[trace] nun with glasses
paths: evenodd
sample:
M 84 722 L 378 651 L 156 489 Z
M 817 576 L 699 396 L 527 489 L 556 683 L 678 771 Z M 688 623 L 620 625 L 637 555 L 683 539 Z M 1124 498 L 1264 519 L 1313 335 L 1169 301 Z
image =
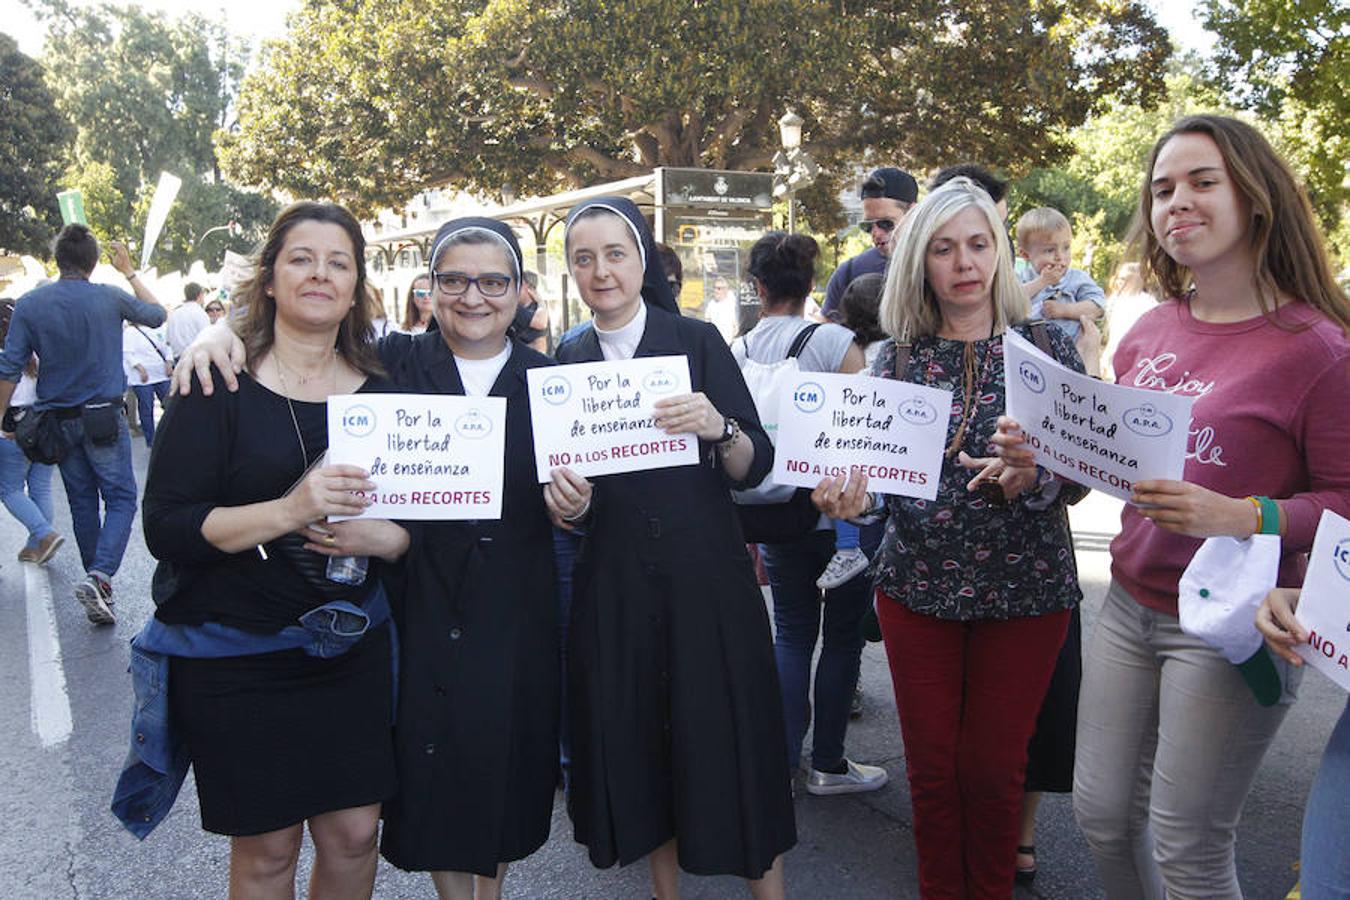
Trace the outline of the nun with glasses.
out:
M 395 732 L 399 793 L 385 805 L 381 854 L 401 870 L 429 871 L 441 900 L 498 898 L 508 862 L 528 857 L 548 839 L 557 774 L 560 663 L 556 626 L 552 530 L 536 475 L 525 372 L 553 361 L 510 337 L 523 274 L 522 253 L 510 227 L 491 219 L 470 217 L 448 221 L 435 235 L 428 274 L 434 315 L 431 329 L 415 335 L 391 333 L 377 345 L 382 363 L 398 390 L 415 393 L 502 397 L 506 399 L 505 461 L 501 520 L 405 522 L 411 537 L 401 598 L 393 601 L 401 652 Z M 230 348 L 227 333 L 207 334 L 202 352 L 189 351 L 185 365 Z M 228 385 L 230 367 L 219 366 Z
M 570 808 L 575 834 L 599 868 L 648 858 L 656 897 L 678 897 L 678 872 L 743 876 L 755 898 L 783 897 L 782 854 L 796 842 L 782 715 L 769 622 L 728 490 L 758 484 L 772 467 L 772 451 L 738 367 L 716 327 L 679 315 L 647 225 L 636 205 L 622 198 L 597 198 L 573 208 L 566 223 L 565 250 L 570 273 L 593 316 L 590 326 L 568 336 L 556 351 L 563 364 L 679 354 L 688 360 L 693 391 L 656 403 L 656 422 L 669 434 L 692 434 L 698 438 L 699 460 L 695 465 L 584 478 L 558 467 L 543 492 L 555 524 L 584 532 L 575 569 L 568 649 L 568 689 L 572 747 Z

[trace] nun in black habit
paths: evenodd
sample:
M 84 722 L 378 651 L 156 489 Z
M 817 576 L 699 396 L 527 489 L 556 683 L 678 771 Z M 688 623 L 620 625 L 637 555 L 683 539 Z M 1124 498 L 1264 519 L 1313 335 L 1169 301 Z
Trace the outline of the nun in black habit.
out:
M 772 467 L 772 449 L 732 354 L 713 325 L 680 316 L 660 266 L 650 231 L 636 206 L 623 198 L 601 198 L 580 204 L 569 215 L 564 243 L 570 272 L 594 319 L 557 349 L 558 362 L 570 363 L 678 354 L 688 358 L 693 393 L 661 401 L 655 417 L 666 432 L 698 435 L 698 465 L 601 476 L 591 481 L 559 468 L 544 491 L 554 522 L 584 532 L 576 566 L 568 645 L 568 685 L 573 745 L 569 808 L 575 833 L 599 868 L 650 857 L 655 894 L 674 896 L 678 866 L 695 874 L 732 874 L 745 877 L 755 897 L 783 896 L 781 855 L 796 843 L 789 771 L 782 753 L 784 732 L 769 622 L 728 490 L 758 484 Z
M 395 611 L 402 651 L 395 738 L 400 792 L 384 809 L 383 856 L 400 869 L 430 870 L 441 898 L 475 898 L 472 872 L 480 876 L 476 897 L 498 897 L 507 862 L 527 857 L 547 840 L 556 785 L 560 664 L 554 601 L 552 532 L 536 475 L 525 372 L 553 361 L 508 336 L 523 271 L 521 251 L 509 227 L 492 219 L 466 218 L 448 222 L 436 234 L 430 259 L 435 327 L 420 335 L 390 334 L 380 345 L 382 361 L 400 389 L 422 393 L 485 395 L 506 398 L 505 470 L 501 520 L 413 522 L 404 599 Z

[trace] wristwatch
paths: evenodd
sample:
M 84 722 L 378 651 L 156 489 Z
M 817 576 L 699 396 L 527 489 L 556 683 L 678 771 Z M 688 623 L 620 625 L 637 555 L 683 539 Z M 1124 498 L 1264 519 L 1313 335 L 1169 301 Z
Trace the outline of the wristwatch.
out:
M 738 438 L 741 433 L 741 427 L 739 423 L 735 418 L 729 417 L 724 417 L 724 426 L 722 434 L 714 443 L 719 446 L 724 446 L 732 443 Z

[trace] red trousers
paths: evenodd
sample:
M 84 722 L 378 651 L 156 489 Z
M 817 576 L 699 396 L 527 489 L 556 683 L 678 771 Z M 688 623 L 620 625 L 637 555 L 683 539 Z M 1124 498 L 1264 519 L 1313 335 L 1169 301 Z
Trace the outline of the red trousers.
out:
M 914 613 L 878 590 L 877 609 L 892 676 L 906 754 L 922 898 L 1007 899 L 1012 893 L 1028 744 L 1069 623 L 1070 611 L 1008 620 L 951 621 Z

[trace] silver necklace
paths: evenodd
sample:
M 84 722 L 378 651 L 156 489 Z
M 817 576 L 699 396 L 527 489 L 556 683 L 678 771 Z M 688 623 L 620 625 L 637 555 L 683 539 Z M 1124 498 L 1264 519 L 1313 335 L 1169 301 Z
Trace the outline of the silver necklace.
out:
M 302 453 L 303 469 L 307 470 L 310 464 L 307 452 L 307 448 L 298 421 L 283 370 L 285 367 L 274 347 L 271 356 L 274 361 L 281 387 Z M 330 363 L 330 373 L 332 380 L 330 387 L 330 395 L 335 389 L 335 383 L 336 367 Z M 308 380 L 301 378 L 301 385 L 305 384 Z

